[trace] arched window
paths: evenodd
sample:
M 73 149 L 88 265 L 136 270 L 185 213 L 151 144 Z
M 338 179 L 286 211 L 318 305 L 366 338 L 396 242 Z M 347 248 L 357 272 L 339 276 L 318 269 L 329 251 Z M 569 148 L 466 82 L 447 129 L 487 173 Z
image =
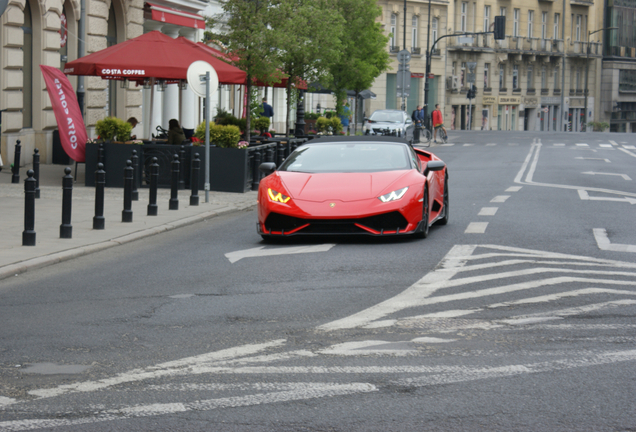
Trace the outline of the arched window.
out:
M 414 15 L 412 18 L 412 47 L 416 49 L 419 45 L 418 40 L 418 17 Z
M 397 15 L 395 14 L 391 14 L 391 24 L 390 28 L 391 36 L 390 43 L 391 41 L 391 48 L 395 47 L 396 45 L 396 41 L 397 33 L 396 35 L 397 29 Z
M 431 45 L 437 40 L 438 36 L 438 18 L 433 18 L 432 21 L 432 26 L 431 24 L 432 30 L 430 46 Z

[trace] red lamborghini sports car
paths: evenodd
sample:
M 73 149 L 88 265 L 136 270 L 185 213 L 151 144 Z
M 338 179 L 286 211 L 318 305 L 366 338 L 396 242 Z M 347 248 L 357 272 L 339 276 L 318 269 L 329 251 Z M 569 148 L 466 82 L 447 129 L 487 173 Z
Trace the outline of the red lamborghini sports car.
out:
M 258 194 L 258 216 L 257 231 L 265 239 L 270 239 L 298 235 L 359 235 L 384 236 L 411 235 L 422 238 L 427 237 L 430 226 L 435 222 L 444 225 L 448 222 L 449 214 L 448 174 L 446 165 L 432 153 L 412 147 L 402 139 L 383 136 L 357 136 L 353 137 L 332 137 L 315 139 L 299 147 L 277 168 L 274 163 L 262 163 L 259 169 L 267 175 L 260 183 Z

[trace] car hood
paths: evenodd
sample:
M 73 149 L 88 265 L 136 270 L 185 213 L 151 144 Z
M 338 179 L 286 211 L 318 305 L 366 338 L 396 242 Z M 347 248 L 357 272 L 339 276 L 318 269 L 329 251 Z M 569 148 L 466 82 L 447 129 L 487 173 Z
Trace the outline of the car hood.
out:
M 412 170 L 399 170 L 368 173 L 314 173 L 278 172 L 286 190 L 293 199 L 322 202 L 328 200 L 355 201 L 373 198 L 392 191 L 391 187 L 400 188 L 408 186 L 407 176 Z

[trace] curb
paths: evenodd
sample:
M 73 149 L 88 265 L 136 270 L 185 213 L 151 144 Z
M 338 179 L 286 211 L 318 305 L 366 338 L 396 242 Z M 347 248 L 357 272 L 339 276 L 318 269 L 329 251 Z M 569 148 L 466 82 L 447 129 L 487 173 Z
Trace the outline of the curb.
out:
M 28 271 L 38 269 L 62 262 L 108 249 L 117 246 L 125 244 L 145 238 L 207 220 L 224 214 L 246 210 L 255 207 L 257 204 L 246 204 L 248 205 L 230 206 L 192 216 L 154 227 L 138 231 L 105 241 L 78 247 L 30 259 L 0 267 L 0 280 L 19 275 Z

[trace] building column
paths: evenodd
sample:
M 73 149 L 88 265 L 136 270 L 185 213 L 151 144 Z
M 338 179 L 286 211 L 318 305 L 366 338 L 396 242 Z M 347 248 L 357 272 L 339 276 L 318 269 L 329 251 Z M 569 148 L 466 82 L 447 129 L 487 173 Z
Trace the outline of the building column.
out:
M 170 119 L 179 119 L 179 108 L 180 104 L 179 97 L 179 84 L 170 84 L 165 86 L 165 89 L 163 93 L 163 111 L 161 119 L 163 128 L 168 129 L 168 124 Z M 175 38 L 179 36 L 179 29 L 168 26 L 164 26 L 161 31 L 172 38 Z

